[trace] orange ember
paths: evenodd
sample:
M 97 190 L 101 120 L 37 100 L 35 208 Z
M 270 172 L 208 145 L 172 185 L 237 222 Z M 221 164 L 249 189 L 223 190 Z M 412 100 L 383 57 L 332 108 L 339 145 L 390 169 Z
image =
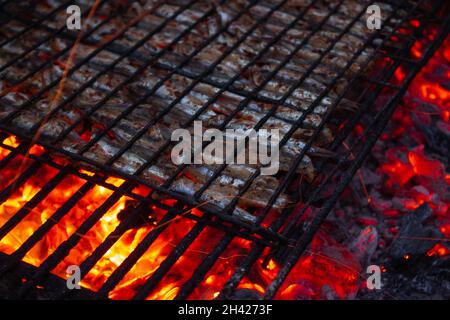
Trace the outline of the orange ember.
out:
M 22 260 L 38 267 L 64 241 L 71 236 L 84 221 L 114 192 L 106 187 L 96 185 L 81 198 L 77 203 L 26 255 Z M 58 184 L 26 217 L 1 240 L 0 251 L 9 254 L 15 251 L 43 224 L 72 196 L 77 193 L 80 187 L 87 182 L 76 176 L 69 175 Z M 116 289 L 111 292 L 111 297 L 119 299 L 132 297 L 135 289 L 151 275 L 179 241 L 189 230 L 193 226 L 193 222 L 186 219 L 175 219 L 167 228 L 126 276 Z M 105 280 L 123 261 L 144 237 L 150 231 L 155 228 L 155 223 L 146 222 L 140 226 L 126 231 L 82 280 L 82 285 L 93 290 L 97 290 L 101 287 Z M 81 235 L 81 239 L 68 256 L 51 272 L 63 278 L 68 277 L 66 270 L 69 265 L 80 265 L 95 249 L 120 223 L 119 214 L 131 199 L 122 196 L 103 216 L 87 234 Z M 0 227 L 6 222 L 32 198 L 57 173 L 55 169 L 47 166 L 42 166 L 37 173 L 0 205 Z M 31 164 L 31 160 L 17 159 L 8 165 L 8 170 L 3 170 L 0 179 L 2 185 L 8 185 L 18 174 L 17 170 L 22 170 Z M 160 298 L 167 299 L 172 298 L 176 288 L 176 283 L 162 287 L 152 298 Z M 153 206 L 148 214 L 159 220 L 166 212 Z M 16 137 L 12 136 L 2 142 L 6 145 L 15 147 L 19 144 Z M 122 179 L 110 177 L 105 182 L 118 187 L 123 183 Z M 0 159 L 4 158 L 10 152 L 0 147 Z M 92 172 L 80 170 L 84 174 L 92 176 Z M 148 190 L 142 189 L 140 193 L 148 194 Z
M 442 256 L 449 254 L 448 240 L 450 235 L 450 200 L 448 190 L 450 183 L 450 176 L 446 170 L 448 155 L 442 157 L 434 155 L 424 146 L 429 146 L 420 126 L 436 127 L 447 136 L 450 132 L 450 92 L 448 84 L 450 83 L 450 37 L 448 37 L 442 46 L 416 77 L 409 88 L 404 100 L 403 107 L 396 110 L 392 119 L 393 125 L 392 134 L 387 134 L 383 140 L 394 142 L 394 146 L 386 151 L 379 167 L 380 172 L 385 175 L 383 190 L 391 194 L 395 200 L 395 206 L 390 203 L 386 206 L 384 214 L 386 218 L 397 217 L 400 213 L 407 214 L 425 203 L 433 210 L 433 216 L 442 234 L 442 242 L 437 244 L 428 252 L 429 256 L 437 255 Z M 411 50 L 414 57 L 419 58 L 422 54 L 423 43 L 417 41 Z M 405 69 L 399 68 L 395 73 L 396 82 L 401 83 L 405 77 Z M 415 142 L 415 147 L 411 147 L 411 141 Z M 409 255 L 403 258 L 408 259 Z
M 133 297 L 141 285 L 153 274 L 181 240 L 194 226 L 194 221 L 178 217 L 164 225 L 165 229 L 108 296 L 113 299 L 128 299 Z M 22 260 L 35 266 L 39 266 L 66 240 L 73 235 L 81 224 L 112 195 L 113 191 L 104 186 L 96 185 L 87 192 L 76 204 L 26 255 Z M 87 182 L 73 174 L 64 179 L 14 228 L 1 240 L 0 251 L 9 254 L 15 251 L 43 224 Z M 151 230 L 155 229 L 157 223 L 167 212 L 152 205 L 147 214 L 154 220 L 146 220 L 139 225 L 126 231 L 94 266 L 80 283 L 85 287 L 95 291 L 99 290 L 106 280 L 129 255 Z M 188 280 L 207 254 L 211 252 L 224 233 L 211 228 L 205 228 L 150 295 L 147 299 L 174 299 L 183 284 Z M 66 272 L 68 265 L 81 265 L 105 239 L 121 222 L 119 216 L 132 200 L 124 195 L 100 219 L 79 241 L 61 263 L 51 272 L 65 279 L 69 276 Z M 213 299 L 217 297 L 225 281 L 232 273 L 237 264 L 248 252 L 250 245 L 246 240 L 235 238 L 213 268 L 214 274 L 207 276 L 190 298 Z M 22 186 L 0 205 L 0 227 L 40 191 L 42 187 L 56 175 L 57 170 L 45 165 Z M 15 158 L 0 175 L 0 184 L 6 186 L 18 176 L 18 170 L 24 171 L 33 161 L 27 158 Z M 19 143 L 16 137 L 12 136 L 3 141 L 6 146 L 17 147 Z M 110 176 L 105 182 L 119 187 L 124 181 Z M 145 197 L 150 190 L 144 187 L 138 187 L 133 192 Z M 10 154 L 8 150 L 0 147 L 0 160 Z M 261 285 L 248 283 L 244 285 L 263 292 Z M 204 214 L 199 209 L 193 209 L 191 213 L 200 217 Z M 80 173 L 93 177 L 93 172 L 81 169 Z M 176 202 L 170 199 L 162 202 L 170 206 Z M 31 151 L 40 153 L 42 148 L 35 146 Z

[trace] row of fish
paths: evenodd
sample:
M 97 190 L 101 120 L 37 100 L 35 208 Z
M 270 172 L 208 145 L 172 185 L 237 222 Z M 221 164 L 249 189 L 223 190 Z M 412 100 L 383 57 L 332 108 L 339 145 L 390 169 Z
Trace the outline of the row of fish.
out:
M 163 120 L 153 126 L 113 166 L 129 173 L 134 173 L 157 148 L 170 138 L 170 133 L 197 112 L 199 108 L 209 100 L 217 89 L 202 83 L 183 98 Z M 111 130 L 115 137 L 105 136 L 84 155 L 102 163 L 109 159 L 149 121 L 179 96 L 179 92 L 189 84 L 189 79 L 176 75 L 169 80 L 149 99 L 148 104 L 141 104 L 127 117 Z M 92 88 L 84 91 L 75 101 L 45 123 L 41 130 L 42 134 L 49 139 L 55 138 L 72 123 L 78 119 L 122 80 L 120 73 L 108 76 L 108 81 L 98 80 Z M 238 192 L 248 177 L 254 173 L 255 169 L 247 166 L 230 165 L 204 193 L 200 200 L 212 202 L 223 208 Z M 2 118 L 25 103 L 40 86 L 44 87 L 62 75 L 63 70 L 58 63 L 43 71 L 43 75 L 31 78 L 28 85 L 22 85 L 23 92 L 10 92 L 2 98 L 0 113 Z M 119 92 L 118 96 L 102 107 L 87 120 L 94 129 L 111 122 L 125 110 L 130 107 L 130 96 L 124 92 Z M 213 174 L 215 166 L 189 166 L 186 171 L 190 178 L 183 177 L 176 179 L 171 189 L 189 194 L 199 189 Z M 257 178 L 241 201 L 247 206 L 263 207 L 279 183 L 275 178 L 262 176 Z M 199 117 L 209 126 L 220 126 L 225 116 L 230 114 L 243 98 L 228 92 L 224 92 L 218 102 Z M 50 108 L 49 98 L 42 98 L 31 107 L 19 112 L 12 122 L 14 126 L 30 129 L 46 116 Z M 253 101 L 249 106 L 238 114 L 226 128 L 252 128 L 263 116 L 269 107 Z M 142 176 L 156 183 L 164 182 L 177 167 L 170 163 L 169 154 L 165 153 L 156 164 L 143 172 Z M 288 163 L 284 158 L 292 159 L 304 147 L 301 139 L 312 135 L 313 129 L 298 129 L 282 151 L 282 169 L 287 169 Z M 97 61 L 84 67 L 67 80 L 62 100 L 88 80 L 97 72 L 95 68 L 100 66 Z M 128 86 L 128 91 L 141 94 L 155 85 L 163 75 L 164 71 L 150 70 Z M 22 75 L 29 69 L 33 69 L 40 63 L 37 57 L 28 61 L 37 65 L 11 66 L 1 77 L 7 81 L 18 80 L 12 75 Z M 75 152 L 85 143 L 75 132 L 71 132 L 68 138 L 62 141 L 62 145 L 68 150 Z M 278 128 L 285 134 L 291 125 L 283 120 L 271 116 L 263 128 Z M 299 170 L 312 179 L 313 169 L 311 160 L 306 155 Z M 274 206 L 280 207 L 288 205 L 287 196 L 282 195 Z M 235 214 L 247 221 L 254 219 L 238 208 Z M 325 130 L 323 138 L 328 142 L 331 137 L 330 130 Z M 310 152 L 320 154 L 323 150 L 314 146 Z M 79 50 L 84 53 L 93 51 L 84 46 Z M 84 59 L 81 53 L 77 59 Z M 286 112 L 293 112 L 287 107 Z M 309 121 L 314 124 L 314 117 Z M 5 52 L 4 57 L 11 53 Z M 219 189 L 223 196 L 218 195 Z M 158 73 L 160 77 L 152 76 Z

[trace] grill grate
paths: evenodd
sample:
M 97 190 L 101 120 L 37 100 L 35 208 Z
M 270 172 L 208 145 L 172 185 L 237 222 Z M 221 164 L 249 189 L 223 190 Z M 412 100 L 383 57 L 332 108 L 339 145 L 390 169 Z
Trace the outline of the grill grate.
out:
M 149 58 L 139 52 L 148 41 L 196 2 L 187 1 L 140 40 L 128 47 L 115 44 L 131 28 L 138 25 L 145 15 L 139 16 L 100 45 L 93 35 L 114 20 L 115 16 L 106 16 L 93 22 L 93 27 L 79 35 L 66 31 L 65 27 L 58 28 L 49 22 L 74 1 L 63 2 L 48 13 L 28 19 L 20 5 L 4 1 L 1 5 L 5 17 L 0 22 L 3 26 L 14 21 L 24 27 L 12 37 L 1 41 L 0 48 L 35 30 L 43 30 L 48 33 L 24 51 L 0 66 L 0 72 L 4 72 L 38 50 L 46 42 L 55 37 L 70 44 L 12 83 L 12 87 L 19 86 L 69 53 L 76 44 L 96 43 L 96 49 L 75 62 L 68 73 L 68 77 L 90 63 L 96 55 L 106 51 L 115 54 L 117 58 L 61 101 L 26 133 L 15 128 L 12 123 L 22 111 L 35 107 L 37 102 L 60 84 L 60 76 L 35 92 L 29 100 L 0 120 L 0 129 L 25 139 L 17 148 L 4 144 L 0 146 L 12 151 L 0 161 L 0 170 L 17 157 L 26 156 L 34 162 L 0 193 L 0 203 L 6 200 L 45 164 L 58 170 L 58 174 L 45 184 L 31 200 L 0 228 L 0 239 L 4 237 L 68 175 L 77 175 L 87 182 L 14 252 L 0 268 L 0 277 L 4 275 L 20 262 L 27 253 L 55 225 L 96 185 L 101 185 L 115 192 L 84 221 L 78 229 L 49 256 L 22 286 L 19 294 L 24 295 L 45 279 L 79 241 L 124 194 L 139 202 L 120 224 L 89 256 L 80 266 L 83 278 L 111 247 L 152 204 L 168 212 L 158 223 L 160 227 L 154 229 L 140 242 L 136 248 L 110 276 L 96 295 L 105 299 L 176 216 L 180 215 L 197 222 L 140 289 L 134 298 L 143 300 L 150 294 L 198 236 L 208 227 L 219 228 L 225 234 L 213 251 L 209 253 L 177 295 L 177 299 L 184 299 L 191 294 L 234 238 L 241 237 L 251 241 L 254 245 L 249 254 L 225 285 L 221 293 L 222 298 L 230 297 L 243 278 L 260 257 L 266 247 L 271 247 L 273 255 L 285 263 L 266 293 L 266 298 L 271 298 L 305 249 L 319 226 L 374 144 L 411 80 L 432 54 L 448 31 L 448 21 L 434 18 L 444 4 L 437 1 L 432 6 L 424 1 L 401 1 L 392 5 L 399 10 L 393 10 L 382 29 L 373 33 L 299 118 L 292 122 L 292 126 L 280 143 L 284 145 L 296 130 L 303 127 L 306 119 L 338 83 L 353 64 L 367 48 L 375 48 L 359 72 L 355 74 L 334 102 L 294 161 L 264 208 L 252 223 L 242 221 L 231 214 L 246 191 L 260 174 L 259 168 L 249 177 L 237 194 L 223 210 L 203 205 L 200 196 L 226 170 L 226 165 L 219 166 L 191 199 L 169 188 L 186 166 L 182 164 L 161 186 L 142 178 L 141 174 L 153 164 L 171 144 L 168 140 L 133 174 L 123 172 L 112 165 L 199 84 L 207 84 L 218 88 L 215 93 L 183 126 L 188 126 L 227 92 L 243 97 L 218 128 L 222 129 L 253 101 L 266 102 L 272 106 L 254 127 L 260 129 L 269 118 L 276 115 L 279 107 L 290 107 L 289 101 L 295 89 L 304 83 L 338 42 L 364 14 L 365 9 L 344 28 L 337 30 L 338 35 L 286 92 L 278 98 L 267 97 L 262 89 L 298 53 L 333 14 L 337 13 L 342 2 L 331 8 L 327 16 L 251 91 L 239 86 L 241 75 L 256 64 L 285 33 L 292 29 L 318 1 L 313 1 L 242 68 L 241 72 L 220 81 L 214 77 L 214 70 L 274 12 L 280 9 L 286 1 L 281 1 L 268 9 L 267 14 L 254 21 L 253 26 L 243 33 L 234 44 L 226 49 L 216 61 L 203 70 L 189 68 L 195 56 L 225 32 L 229 26 L 262 1 L 251 1 L 230 21 L 208 37 L 197 47 L 174 65 L 165 58 L 177 44 L 214 14 L 214 8 L 204 11 L 200 17 L 173 38 L 171 42 Z M 190 81 L 183 91 L 154 118 L 143 126 L 105 163 L 98 163 L 84 154 L 140 105 L 147 102 L 174 75 L 186 77 Z M 122 90 L 148 70 L 163 70 L 163 76 L 143 95 L 139 96 L 105 127 L 100 130 L 75 153 L 57 146 L 72 132 Z M 138 65 L 135 70 L 109 91 L 89 110 L 52 140 L 34 137 L 42 124 L 75 101 L 82 93 L 108 72 L 112 72 L 128 58 Z M 337 153 L 338 158 L 316 161 L 318 174 L 313 182 L 301 184 L 297 203 L 304 202 L 300 210 L 294 213 L 295 206 L 283 209 L 273 223 L 265 223 L 270 217 L 276 200 L 298 177 L 296 170 L 315 143 L 325 127 L 334 121 L 337 128 L 342 124 L 342 129 L 327 148 Z M 414 42 L 422 37 L 422 29 L 433 24 L 438 25 L 441 35 L 430 42 L 428 50 L 420 60 L 408 59 L 408 53 Z M 101 172 L 91 176 L 84 174 L 72 164 L 60 164 L 49 154 L 37 155 L 27 152 L 30 146 L 37 143 L 49 150 L 94 167 Z M 305 225 L 301 218 L 307 210 L 315 206 L 329 185 L 335 185 L 333 196 L 323 203 L 309 224 Z M 370 123 L 350 150 L 344 147 L 348 135 L 363 117 L 369 117 Z M 359 108 L 344 119 L 334 116 L 342 101 L 352 101 Z M 405 65 L 410 72 L 402 85 L 394 84 L 392 76 L 400 65 Z M 380 111 L 372 108 L 383 90 L 392 90 L 392 98 Z M 368 76 L 366 70 L 369 64 L 380 58 L 389 60 L 376 74 Z M 167 205 L 153 197 L 158 192 L 179 201 L 173 206 Z M 124 177 L 126 181 L 118 187 L 108 183 L 105 174 Z M 132 192 L 137 185 L 145 185 L 152 189 L 150 196 L 142 196 Z M 356 83 L 362 79 L 365 83 L 364 90 L 356 97 L 352 96 Z M 201 216 L 194 214 L 189 208 L 200 207 L 206 213 Z M 405 23 L 414 19 L 421 21 L 417 29 Z M 71 291 L 62 289 L 58 296 L 72 295 Z M 409 30 L 414 34 L 405 36 L 400 28 Z M 87 5 L 82 13 L 87 17 L 90 9 Z M 164 2 L 159 2 L 151 11 L 155 12 Z M 391 40 L 393 35 L 400 39 L 395 45 Z M 99 1 L 100 8 L 107 2 Z

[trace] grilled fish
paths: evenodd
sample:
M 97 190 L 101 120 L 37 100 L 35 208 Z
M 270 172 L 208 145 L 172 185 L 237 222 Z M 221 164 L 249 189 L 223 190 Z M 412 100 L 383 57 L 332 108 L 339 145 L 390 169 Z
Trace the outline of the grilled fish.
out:
M 58 89 L 74 39 L 70 33 L 54 37 L 0 72 L 0 122 L 9 119 L 8 124 L 32 134 L 39 130 L 42 139 L 54 143 L 68 151 L 78 153 L 99 163 L 108 164 L 127 174 L 138 174 L 144 179 L 192 198 L 200 190 L 197 200 L 224 209 L 240 194 L 249 179 L 261 165 L 228 165 L 212 180 L 220 165 L 187 165 L 180 175 L 174 175 L 179 167 L 170 161 L 170 150 L 166 148 L 158 158 L 144 169 L 143 165 L 169 141 L 172 131 L 183 126 L 192 131 L 191 119 L 202 120 L 205 128 L 249 130 L 260 124 L 260 129 L 278 129 L 282 138 L 293 131 L 280 151 L 280 168 L 282 172 L 288 171 L 331 109 L 347 85 L 350 77 L 360 72 L 374 50 L 370 46 L 364 49 L 339 81 L 333 82 L 370 35 L 362 17 L 343 35 L 339 34 L 370 1 L 345 0 L 336 13 L 327 18 L 337 0 L 319 1 L 306 11 L 309 1 L 289 0 L 270 14 L 270 9 L 279 3 L 271 0 L 255 3 L 245 0 L 219 1 L 197 1 L 183 10 L 179 10 L 188 0 L 122 2 L 120 15 L 115 4 L 107 3 L 98 8 L 98 14 L 86 25 L 92 29 L 111 15 L 110 20 L 80 43 L 69 75 L 60 93 Z M 277 177 L 258 175 L 241 197 L 232 215 L 252 224 L 256 219 L 248 208 L 263 208 L 280 185 Z M 331 129 L 325 125 L 295 171 L 310 180 L 314 178 L 314 157 L 334 157 L 325 147 L 333 140 Z M 34 29 L 0 48 L 0 67 L 11 61 L 49 35 L 49 30 Z M 0 32 L 0 41 L 14 36 L 24 25 L 17 22 L 7 22 Z M 34 16 L 45 14 L 59 5 L 61 1 L 48 1 L 35 6 Z M 46 25 L 50 30 L 65 26 L 66 13 L 60 12 L 52 17 Z M 283 192 L 276 200 L 274 207 L 280 209 L 291 204 L 289 196 Z M 141 135 L 115 162 L 109 161 L 137 135 Z M 355 105 L 343 99 L 338 107 L 352 109 Z M 204 22 L 191 26 L 207 12 L 213 12 Z M 81 0 L 82 12 L 89 9 L 91 1 Z M 145 131 L 147 124 L 162 113 L 166 113 Z M 393 11 L 390 5 L 382 5 L 386 12 Z M 302 118 L 301 127 L 290 128 Z M 112 41 L 121 29 L 123 34 Z M 137 44 L 142 44 L 134 50 L 129 49 Z M 75 130 L 66 132 L 73 125 Z M 148 66 L 140 71 L 145 62 Z M 170 43 L 180 37 L 176 44 Z

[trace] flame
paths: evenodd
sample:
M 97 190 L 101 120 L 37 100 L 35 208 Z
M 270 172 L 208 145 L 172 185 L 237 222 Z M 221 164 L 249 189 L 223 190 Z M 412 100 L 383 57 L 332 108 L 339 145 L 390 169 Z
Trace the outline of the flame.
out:
M 10 147 L 14 147 L 15 148 L 19 146 L 18 138 L 12 135 L 2 141 L 3 144 Z M 8 149 L 4 148 L 0 148 L 0 159 L 2 159 L 7 156 L 10 152 Z
M 450 254 L 450 250 L 446 247 L 439 243 L 437 243 L 434 247 L 427 252 L 428 257 L 429 256 L 432 256 L 437 255 L 443 257 L 441 256 L 446 256 Z
M 114 192 L 104 186 L 96 185 L 27 253 L 23 260 L 37 267 L 47 258 L 69 237 L 75 233 L 76 229 Z M 14 228 L 3 238 L 0 244 L 0 251 L 10 254 L 16 250 L 72 196 L 73 196 L 86 181 L 76 176 L 69 175 L 46 197 Z M 110 296 L 116 299 L 131 298 L 135 293 L 135 289 L 153 273 L 173 249 L 174 244 L 178 242 L 189 230 L 194 224 L 186 219 L 172 222 L 167 229 L 141 258 Z M 130 198 L 123 196 L 109 209 L 87 234 L 80 235 L 81 239 L 65 259 L 51 272 L 63 278 L 68 277 L 66 270 L 69 265 L 80 265 L 105 239 L 120 224 L 119 213 L 126 209 Z M 149 232 L 155 228 L 155 224 L 147 221 L 140 226 L 126 231 L 96 264 L 84 278 L 81 284 L 85 287 L 95 291 L 101 287 L 106 279 L 129 255 Z M 56 170 L 50 167 L 44 166 L 0 206 L 0 227 L 38 193 L 42 187 L 56 174 Z M 156 299 L 172 299 L 180 289 L 171 283 L 167 283 L 150 297 Z M 9 166 L 8 170 L 3 170 L 1 178 L 5 185 L 17 174 L 16 169 L 20 168 L 22 160 L 29 164 L 28 160 L 18 158 Z M 152 206 L 149 210 L 149 215 L 160 218 L 167 212 Z M 115 177 L 110 177 L 105 182 L 119 187 L 125 181 Z M 17 137 L 12 136 L 4 140 L 5 144 L 15 147 L 19 144 Z M 0 159 L 7 155 L 6 149 L 0 148 Z M 94 173 L 84 170 L 79 171 L 91 177 Z M 148 188 L 142 188 L 139 193 L 148 194 Z M 33 150 L 40 150 L 39 146 Z M 197 214 L 201 213 L 198 209 Z

